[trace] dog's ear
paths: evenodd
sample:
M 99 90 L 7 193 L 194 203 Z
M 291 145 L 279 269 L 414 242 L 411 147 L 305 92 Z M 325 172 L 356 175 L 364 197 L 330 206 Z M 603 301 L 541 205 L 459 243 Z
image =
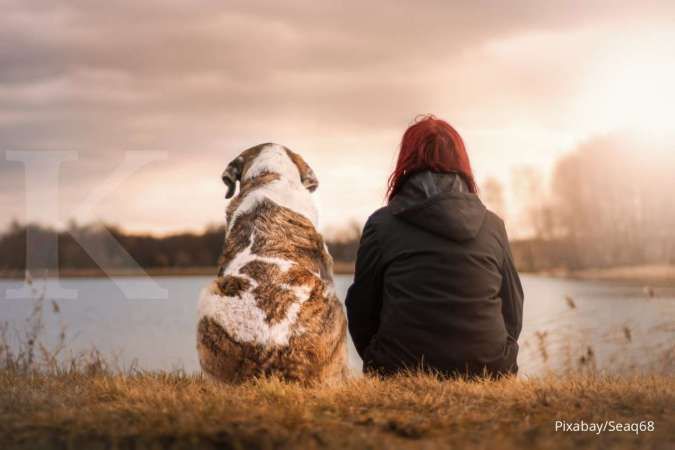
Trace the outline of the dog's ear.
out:
M 226 196 L 227 199 L 231 198 L 234 194 L 236 190 L 236 183 L 241 180 L 241 176 L 244 164 L 244 157 L 240 155 L 229 163 L 227 167 L 224 171 L 222 175 L 222 180 L 228 189 Z
M 308 164 L 304 160 L 300 155 L 286 148 L 286 151 L 289 157 L 297 167 L 299 171 L 302 184 L 307 189 L 311 192 L 315 191 L 319 184 L 318 180 L 314 172 Z

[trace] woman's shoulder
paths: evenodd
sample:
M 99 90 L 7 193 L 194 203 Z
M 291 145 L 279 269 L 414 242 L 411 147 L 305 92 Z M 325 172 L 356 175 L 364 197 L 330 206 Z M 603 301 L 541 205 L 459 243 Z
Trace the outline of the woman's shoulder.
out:
M 385 226 L 393 217 L 391 209 L 388 205 L 386 205 L 374 211 L 368 218 L 365 223 L 365 227 L 370 228 Z
M 496 227 L 499 228 L 505 228 L 504 222 L 502 218 L 498 215 L 492 211 L 488 209 L 486 209 L 486 213 L 485 220 L 486 223 Z
M 503 244 L 507 242 L 508 240 L 505 223 L 503 219 L 495 213 L 487 209 L 483 227 L 488 229 L 494 235 L 496 235 L 498 240 Z
M 363 227 L 362 237 L 376 241 L 381 240 L 376 236 L 385 236 L 389 233 L 393 217 L 389 207 L 387 206 L 383 206 L 372 213 L 367 219 Z

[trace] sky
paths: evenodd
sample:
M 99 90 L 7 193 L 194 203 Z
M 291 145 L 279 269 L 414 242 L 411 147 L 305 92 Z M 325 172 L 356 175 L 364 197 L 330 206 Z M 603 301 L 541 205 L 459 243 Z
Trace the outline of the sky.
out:
M 119 1 L 115 2 L 0 0 L 0 229 L 13 220 L 38 220 L 62 227 L 72 217 L 79 222 L 104 221 L 132 231 L 162 234 L 223 223 L 226 203 L 220 173 L 241 150 L 262 142 L 278 142 L 301 154 L 321 180 L 316 195 L 322 231 L 331 232 L 353 221 L 361 222 L 383 203 L 386 179 L 394 164 L 401 136 L 417 114 L 432 113 L 450 122 L 463 136 L 479 184 L 492 177 L 505 187 L 507 202 L 504 213 L 511 235 L 525 234 L 517 219 L 525 194 L 516 188 L 522 171 L 537 170 L 546 181 L 557 159 L 598 136 L 625 132 L 668 133 L 675 108 L 675 1 L 592 1 L 300 1 Z M 25 167 L 10 154 L 27 151 L 66 151 L 71 156 L 60 167 L 56 198 L 52 183 L 27 181 Z M 129 176 L 110 181 L 129 153 L 160 152 Z M 46 199 L 27 213 L 27 185 L 31 182 L 34 198 Z M 78 207 L 102 187 L 108 187 L 89 208 Z

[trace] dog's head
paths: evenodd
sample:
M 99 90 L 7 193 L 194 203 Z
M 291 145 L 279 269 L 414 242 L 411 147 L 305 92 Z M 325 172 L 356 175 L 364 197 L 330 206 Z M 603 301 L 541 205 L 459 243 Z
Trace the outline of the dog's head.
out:
M 222 175 L 222 180 L 228 189 L 225 198 L 230 198 L 235 194 L 237 181 L 242 182 L 264 172 L 276 173 L 284 177 L 289 177 L 298 179 L 306 189 L 312 192 L 318 187 L 318 179 L 311 168 L 300 155 L 279 144 L 266 143 L 255 146 L 245 150 L 228 164 Z

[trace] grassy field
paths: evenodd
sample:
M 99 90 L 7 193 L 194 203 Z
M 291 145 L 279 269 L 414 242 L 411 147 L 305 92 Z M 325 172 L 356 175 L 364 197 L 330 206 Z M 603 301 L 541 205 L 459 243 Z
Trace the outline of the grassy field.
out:
M 0 375 L 0 449 L 111 449 L 252 448 L 256 449 L 297 448 L 412 449 L 469 448 L 494 449 L 638 448 L 675 449 L 675 379 L 671 376 L 648 376 L 621 378 L 604 378 L 597 375 L 572 375 L 564 378 L 508 379 L 495 382 L 480 381 L 442 380 L 426 375 L 401 376 L 393 379 L 357 378 L 335 387 L 304 387 L 268 379 L 237 386 L 217 384 L 201 377 L 159 373 L 120 375 L 81 372 L 42 374 L 1 370 Z M 642 421 L 654 421 L 654 431 L 646 432 L 555 432 L 555 420 L 594 422 L 638 423 Z

